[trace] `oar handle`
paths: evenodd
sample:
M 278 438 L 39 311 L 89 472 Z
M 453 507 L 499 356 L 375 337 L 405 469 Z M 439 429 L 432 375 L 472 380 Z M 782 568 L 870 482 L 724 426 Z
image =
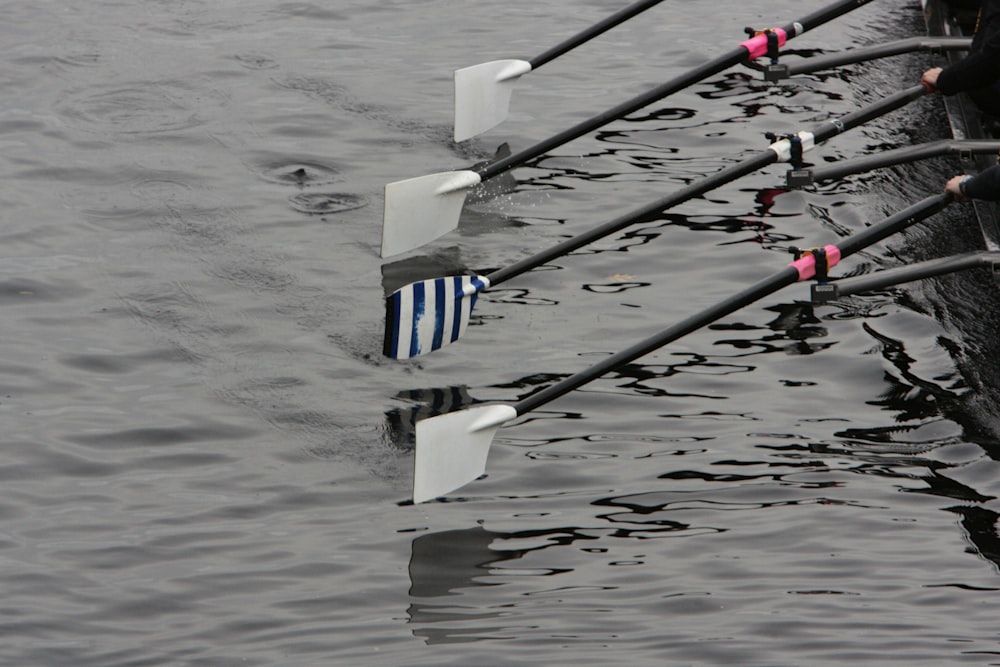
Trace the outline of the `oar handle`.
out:
M 724 70 L 739 63 L 747 52 L 744 48 L 739 47 L 723 55 L 662 85 L 629 100 L 521 151 L 499 161 L 483 165 L 476 170 L 484 181 L 541 156 L 562 145 L 587 134 L 685 88 L 707 77 Z
M 871 226 L 845 239 L 837 244 L 841 251 L 841 256 L 846 257 L 857 252 L 941 211 L 955 200 L 948 192 L 927 197 L 877 224 Z
M 836 296 L 840 297 L 884 288 L 900 284 L 974 268 L 985 267 L 995 270 L 1000 262 L 1000 252 L 992 251 L 978 251 L 959 255 L 931 260 L 912 265 L 889 269 L 866 275 L 852 277 L 836 281 Z
M 798 281 L 814 276 L 814 257 L 812 266 L 807 259 L 797 260 L 771 276 L 688 318 L 576 374 L 527 397 L 513 406 L 518 415 L 523 415 L 543 405 L 698 329 L 726 316 L 747 305 Z M 827 254 L 832 255 L 831 249 L 839 252 L 840 259 L 846 257 L 940 211 L 953 200 L 950 194 L 942 194 L 929 197 L 842 241 L 829 249 Z
M 662 2 L 662 0 L 640 0 L 624 8 L 551 48 L 543 53 L 529 60 L 530 65 L 533 70 L 571 50 L 610 29 Z
M 748 40 L 732 50 L 666 83 L 579 124 L 504 159 L 475 169 L 483 181 L 545 154 L 551 150 L 638 110 L 728 68 L 738 64 L 748 57 L 755 55 L 748 44 L 754 40 Z M 780 29 L 784 34 L 785 39 L 790 39 L 868 3 L 873 0 L 841 0 L 797 21 L 792 22 Z
M 948 51 L 967 50 L 972 42 L 970 37 L 913 37 L 867 47 L 849 49 L 833 54 L 809 57 L 788 66 L 788 76 L 818 72 L 845 65 L 855 64 L 897 55 L 915 52 L 943 53 Z
M 1000 141 L 945 139 L 886 151 L 861 158 L 813 168 L 811 174 L 812 182 L 821 182 L 835 180 L 858 173 L 864 173 L 884 167 L 907 163 L 944 155 L 972 155 L 995 154 L 1000 150 Z
M 513 406 L 518 415 L 523 415 L 610 372 L 623 366 L 661 347 L 728 315 L 749 304 L 799 280 L 799 271 L 797 267 L 790 265 L 771 276 L 737 293 L 719 303 L 692 316 L 622 351 L 610 356 L 587 369 L 546 388 L 524 399 Z

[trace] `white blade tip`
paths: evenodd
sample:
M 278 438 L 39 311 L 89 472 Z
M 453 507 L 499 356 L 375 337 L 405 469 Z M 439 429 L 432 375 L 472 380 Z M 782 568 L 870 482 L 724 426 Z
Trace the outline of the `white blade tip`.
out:
M 517 412 L 513 407 L 505 405 L 487 405 L 446 414 L 417 422 L 413 490 L 413 503 L 422 503 L 446 494 L 474 480 L 485 472 L 488 451 L 494 435 L 501 425 L 517 417 Z
M 531 64 L 523 60 L 510 59 L 493 61 L 461 69 L 454 71 L 455 100 L 454 139 L 458 142 L 471 138 L 488 130 L 503 122 L 508 113 L 513 86 L 519 77 L 531 71 Z
M 415 249 L 453 230 L 457 227 L 466 196 L 470 189 L 481 182 L 481 176 L 470 169 L 440 173 L 394 182 L 385 186 L 384 213 L 382 235 L 381 256 L 386 257 Z

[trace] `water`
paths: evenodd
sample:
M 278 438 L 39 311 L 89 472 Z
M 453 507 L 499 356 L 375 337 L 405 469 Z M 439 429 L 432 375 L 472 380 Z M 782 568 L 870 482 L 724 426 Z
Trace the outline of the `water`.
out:
M 618 350 L 780 268 L 788 246 L 828 243 L 936 190 L 953 167 L 947 160 L 776 196 L 785 169 L 772 167 L 484 294 L 461 343 L 410 363 L 382 359 L 382 296 L 389 283 L 454 269 L 502 267 L 766 147 L 765 133 L 804 130 L 914 82 L 931 56 L 911 56 L 772 86 L 736 68 L 517 171 L 516 191 L 467 207 L 459 230 L 395 262 L 378 258 L 382 187 L 394 180 L 468 165 L 491 156 L 501 142 L 523 148 L 733 47 L 746 25 L 782 24 L 814 10 L 821 2 L 696 3 L 672 0 L 526 77 L 516 89 L 509 121 L 465 146 L 451 143 L 451 70 L 497 57 L 530 57 L 613 11 L 607 2 L 361 2 L 19 2 L 6 2 L 0 51 L 3 228 L 0 297 L 4 312 L 0 409 L 4 427 L 0 513 L 0 663 L 8 665 L 606 665 L 997 664 L 998 606 L 996 297 L 988 277 L 973 273 L 817 307 L 797 285 L 548 405 L 498 433 L 485 477 L 435 504 L 408 505 L 413 418 L 479 401 L 512 400 Z M 921 29 L 915 1 L 881 0 L 789 44 L 807 52 L 845 48 Z M 939 104 L 930 98 L 815 150 L 817 163 L 941 136 L 946 129 Z M 849 272 L 976 247 L 961 207 L 845 263 Z

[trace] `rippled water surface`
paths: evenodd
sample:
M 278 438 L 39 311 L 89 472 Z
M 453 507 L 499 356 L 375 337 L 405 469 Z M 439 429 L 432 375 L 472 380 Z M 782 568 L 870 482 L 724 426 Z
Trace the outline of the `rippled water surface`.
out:
M 806 130 L 912 84 L 934 56 L 912 55 L 774 84 L 736 67 L 515 170 L 517 184 L 468 204 L 458 230 L 411 254 L 379 258 L 383 186 L 392 181 L 478 163 L 506 144 L 518 151 L 728 50 L 743 39 L 743 26 L 781 25 L 816 10 L 823 2 L 671 0 L 522 79 L 507 122 L 470 142 L 451 141 L 452 70 L 496 58 L 532 57 L 625 4 L 592 0 L 248 2 L 8 0 L 0 28 L 2 187 L 0 410 L 3 426 L 0 501 L 0 663 L 7 665 L 635 665 L 1000 664 L 1000 588 L 997 295 L 990 278 L 977 272 L 814 306 L 803 284 L 783 291 L 536 410 L 498 433 L 485 477 L 437 502 L 409 505 L 414 419 L 484 401 L 512 401 L 615 352 L 781 268 L 792 245 L 825 245 L 935 191 L 957 166 L 946 159 L 786 193 L 783 167 L 764 169 L 482 294 L 464 339 L 432 355 L 400 363 L 382 357 L 384 290 L 430 275 L 504 266 L 767 148 L 765 133 Z M 788 44 L 803 56 L 916 34 L 924 28 L 915 0 L 877 0 Z M 844 263 L 843 272 L 859 272 L 978 247 L 968 210 L 959 206 Z M 940 100 L 928 98 L 815 149 L 816 164 L 945 136 Z

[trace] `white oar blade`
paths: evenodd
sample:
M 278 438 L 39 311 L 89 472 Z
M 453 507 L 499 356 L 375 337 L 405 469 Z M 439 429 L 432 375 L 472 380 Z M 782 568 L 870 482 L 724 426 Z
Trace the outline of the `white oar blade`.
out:
M 464 170 L 438 173 L 391 183 L 385 186 L 385 197 L 381 252 L 383 258 L 415 249 L 453 230 L 457 227 L 468 190 L 481 182 L 481 177 L 475 171 Z
M 479 292 L 487 288 L 489 281 L 484 277 L 465 275 L 431 279 L 406 285 L 389 296 L 386 302 L 386 316 L 384 354 L 393 359 L 407 359 L 431 352 L 456 341 L 465 331 Z
M 532 69 L 528 61 L 512 59 L 493 61 L 454 71 L 455 99 L 454 139 L 458 142 L 474 137 L 500 124 L 507 117 L 514 84 L 518 78 Z
M 485 472 L 489 447 L 496 432 L 500 426 L 516 417 L 517 413 L 513 407 L 505 405 L 488 405 L 446 414 L 417 422 L 413 490 L 413 503 L 420 503 L 442 496 L 474 480 Z

